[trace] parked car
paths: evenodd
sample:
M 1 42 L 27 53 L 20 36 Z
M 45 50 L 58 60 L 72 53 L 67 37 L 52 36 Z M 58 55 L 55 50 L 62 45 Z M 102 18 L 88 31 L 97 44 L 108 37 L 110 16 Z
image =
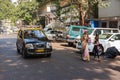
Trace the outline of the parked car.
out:
M 120 30 L 117 28 L 89 28 L 88 31 L 88 33 L 92 43 L 93 43 L 95 35 L 97 34 L 101 35 L 99 34 L 110 33 L 116 33 L 120 32 Z M 76 48 L 81 48 L 80 44 L 81 46 L 81 41 L 80 40 L 81 36 L 79 36 L 81 35 L 77 36 L 76 40 L 78 40 L 76 46 Z
M 120 44 L 120 33 L 110 33 L 108 34 L 103 34 L 99 36 L 101 38 L 99 40 L 102 45 L 103 45 L 104 49 L 105 52 L 107 49 L 107 48 L 112 47 L 116 47 L 120 52 L 120 45 L 117 44 Z
M 30 55 L 47 55 L 49 58 L 51 56 L 52 48 L 51 42 L 50 41 L 45 34 L 40 28 L 23 28 L 18 31 L 18 32 L 16 44 L 17 49 L 18 53 L 21 53 L 24 58 L 28 57 Z
M 82 35 L 84 30 L 86 30 L 90 27 L 82 26 L 77 26 L 71 25 L 73 26 L 70 26 L 66 34 L 66 40 L 69 46 L 74 45 L 76 45 L 76 42 L 78 38 L 77 37 Z
M 120 32 L 120 30 L 117 28 L 90 28 L 89 31 L 90 35 L 89 33 L 89 36 L 91 39 L 92 42 L 96 34 L 100 34 L 109 33 L 116 33 Z
M 100 44 L 102 44 L 104 48 L 104 52 L 108 49 L 106 48 L 113 47 L 117 48 L 120 53 L 120 44 L 119 46 L 120 42 L 120 33 L 105 33 L 100 35 L 99 36 L 99 40 Z M 92 52 L 93 50 L 94 45 L 92 41 L 91 43 L 88 44 L 89 51 Z M 81 43 L 78 44 L 79 48 L 81 47 Z
M 53 41 L 62 40 L 63 36 L 63 32 L 62 31 L 52 30 L 47 30 L 49 31 L 45 31 L 45 33 L 47 36 L 49 40 Z
M 47 30 L 49 31 L 45 31 L 45 33 L 47 36 L 49 40 L 54 41 L 57 33 L 57 31 L 53 30 Z

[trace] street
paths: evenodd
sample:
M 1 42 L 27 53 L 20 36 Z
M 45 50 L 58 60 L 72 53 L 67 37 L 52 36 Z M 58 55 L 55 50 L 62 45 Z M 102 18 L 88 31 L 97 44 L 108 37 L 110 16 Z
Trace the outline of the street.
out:
M 15 42 L 16 42 L 16 35 L 14 34 L 2 34 L 4 35 L 0 35 L 0 80 L 119 80 L 120 78 L 120 56 L 118 56 L 114 59 L 104 59 L 102 58 L 101 62 L 94 61 L 91 55 L 91 61 L 89 62 L 85 62 L 81 60 L 80 54 L 78 54 L 78 50 L 72 47 L 67 46 L 67 43 L 63 42 L 53 42 L 52 44 L 53 48 L 52 55 L 50 58 L 42 57 L 31 57 L 27 59 L 22 58 L 22 56 L 21 55 L 17 53 Z

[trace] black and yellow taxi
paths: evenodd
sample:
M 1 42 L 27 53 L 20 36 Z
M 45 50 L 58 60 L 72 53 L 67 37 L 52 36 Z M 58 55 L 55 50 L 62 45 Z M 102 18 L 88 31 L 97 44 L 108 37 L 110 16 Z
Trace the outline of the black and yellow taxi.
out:
M 43 30 L 39 28 L 35 28 L 31 27 L 32 28 L 28 27 L 30 28 L 26 27 L 28 28 L 22 28 L 18 31 L 16 43 L 17 51 L 18 53 L 22 54 L 23 58 L 26 58 L 31 55 L 47 55 L 45 56 L 50 57 L 51 55 L 52 50 L 52 46 L 50 41 L 47 37 Z

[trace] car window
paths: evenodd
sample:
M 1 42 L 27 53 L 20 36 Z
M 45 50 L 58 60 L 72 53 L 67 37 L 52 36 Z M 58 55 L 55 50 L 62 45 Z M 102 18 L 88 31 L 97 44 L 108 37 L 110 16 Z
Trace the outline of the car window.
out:
M 116 30 L 113 30 L 112 29 L 113 33 L 116 33 L 120 31 Z
M 113 36 L 112 39 L 116 40 L 120 40 L 120 34 L 117 34 Z
M 99 34 L 99 39 L 107 39 L 113 34 L 101 34 L 100 36 Z
M 89 30 L 85 28 L 81 28 L 83 29 L 80 29 L 80 33 L 82 36 L 84 32 L 87 31 L 89 35 Z
M 51 31 L 51 34 L 56 34 L 58 32 L 56 31 Z
M 58 34 L 62 34 L 62 32 L 61 31 L 57 31 Z
M 93 35 L 100 34 L 101 34 L 101 29 L 96 29 Z
M 38 30 L 25 30 L 24 33 L 24 38 L 39 38 L 46 37 L 42 31 Z
M 47 31 L 45 31 L 45 33 L 50 34 L 51 30 Z
M 103 33 L 111 33 L 111 30 L 107 29 L 103 29 Z
M 80 28 L 74 27 L 73 26 L 72 31 L 74 31 L 79 32 L 80 30 Z
M 90 35 L 93 31 L 95 29 L 88 29 L 88 34 Z
M 38 30 L 34 30 L 32 31 L 34 36 L 37 37 L 45 37 L 45 36 L 42 31 Z

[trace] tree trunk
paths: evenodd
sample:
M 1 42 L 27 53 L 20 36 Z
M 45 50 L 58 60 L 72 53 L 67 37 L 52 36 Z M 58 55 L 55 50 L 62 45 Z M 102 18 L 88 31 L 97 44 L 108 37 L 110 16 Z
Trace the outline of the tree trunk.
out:
M 79 18 L 79 25 L 84 26 L 85 24 L 85 20 L 86 14 L 82 12 L 84 11 L 80 11 L 79 14 L 80 15 Z
M 85 24 L 85 14 L 82 14 L 81 19 L 82 19 L 81 22 L 82 26 L 86 25 Z
M 84 0 L 81 1 L 83 2 L 79 4 L 79 23 L 81 26 L 85 26 L 85 22 L 86 16 L 88 12 L 89 8 L 90 7 L 85 4 L 84 3 L 88 2 Z M 84 6 L 87 7 L 87 9 L 84 9 Z M 89 6 L 89 3 L 88 4 Z M 86 5 L 87 6 L 85 6 L 85 5 Z

